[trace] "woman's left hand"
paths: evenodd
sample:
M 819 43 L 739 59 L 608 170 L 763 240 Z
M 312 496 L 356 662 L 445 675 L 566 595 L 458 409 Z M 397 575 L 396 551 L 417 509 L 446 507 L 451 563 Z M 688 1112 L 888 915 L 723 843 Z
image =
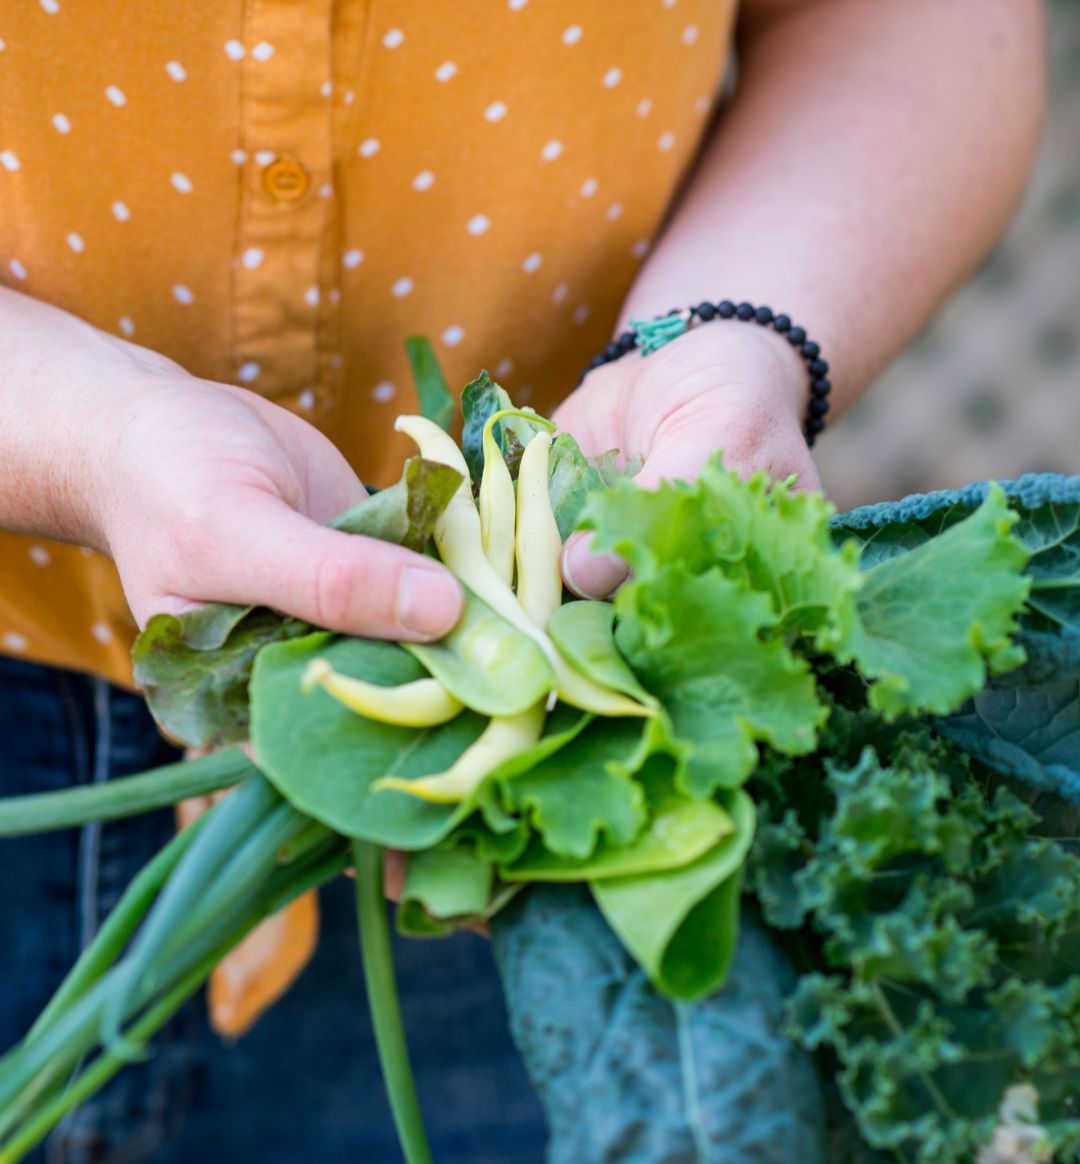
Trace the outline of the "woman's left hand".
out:
M 760 468 L 777 480 L 797 475 L 799 489 L 819 490 L 820 480 L 802 432 L 807 396 L 807 374 L 801 360 L 781 337 L 743 322 L 717 322 L 695 328 L 646 358 L 633 352 L 593 371 L 553 415 L 558 427 L 573 434 L 587 456 L 618 448 L 624 458 L 638 456 L 643 463 L 635 482 L 654 489 L 664 479 L 694 479 L 710 455 L 723 449 L 725 465 L 745 476 Z M 587 534 L 569 538 L 562 558 L 566 586 L 583 597 L 606 597 L 626 578 L 626 566 L 615 556 L 591 554 Z

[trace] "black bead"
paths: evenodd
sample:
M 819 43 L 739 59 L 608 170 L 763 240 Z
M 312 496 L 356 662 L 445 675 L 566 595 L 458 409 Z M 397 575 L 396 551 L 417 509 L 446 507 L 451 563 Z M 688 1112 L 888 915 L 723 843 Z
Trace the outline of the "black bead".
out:
M 792 324 L 789 316 L 785 314 L 781 314 L 774 317 L 773 322 L 773 327 L 778 333 L 783 334 L 791 328 Z
M 597 356 L 593 357 L 588 366 L 588 370 L 592 370 L 604 365 L 608 362 L 606 356 L 602 354 L 598 354 Z
M 624 353 L 634 349 L 637 345 L 637 338 L 633 331 L 626 331 L 620 335 L 616 341 L 620 349 Z
M 801 327 L 796 326 L 789 329 L 787 336 L 790 343 L 795 346 L 799 346 L 806 341 L 807 336 L 805 330 Z
M 820 345 L 813 341 L 807 341 L 801 345 L 800 349 L 802 356 L 808 360 L 814 360 L 820 353 Z
M 805 423 L 805 432 L 810 435 L 816 435 L 822 432 L 825 427 L 825 423 L 824 419 L 818 416 L 810 416 Z
M 828 399 L 824 397 L 814 397 L 809 401 L 808 408 L 808 412 L 810 416 L 819 417 L 823 417 L 830 411 L 830 403 Z
M 736 311 L 735 305 L 729 300 L 725 299 L 717 305 L 717 312 L 721 319 L 730 319 L 735 315 Z
M 828 363 L 824 359 L 817 358 L 808 363 L 807 367 L 809 372 L 812 377 L 817 378 L 824 377 L 827 373 L 829 369 Z
M 717 315 L 717 306 L 710 302 L 704 301 L 697 306 L 695 310 L 699 318 L 703 321 L 710 321 Z
M 749 321 L 754 317 L 755 309 L 752 304 L 744 301 L 737 306 L 735 314 L 740 321 Z
M 773 314 L 772 309 L 766 306 L 758 307 L 754 314 L 754 318 L 759 325 L 765 326 L 771 323 L 773 319 Z
M 825 378 L 815 378 L 810 385 L 810 390 L 815 396 L 824 397 L 828 395 L 832 386 L 829 380 Z
M 616 359 L 622 354 L 622 350 L 616 342 L 611 342 L 604 348 L 603 355 L 608 362 Z

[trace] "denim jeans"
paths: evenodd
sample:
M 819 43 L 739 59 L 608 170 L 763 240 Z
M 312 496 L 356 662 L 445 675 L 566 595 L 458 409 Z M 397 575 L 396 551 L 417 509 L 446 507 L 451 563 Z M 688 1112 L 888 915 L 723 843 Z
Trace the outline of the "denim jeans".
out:
M 398 1162 L 400 1158 L 376 1059 L 360 974 L 350 885 L 340 878 L 322 891 L 323 931 L 317 955 L 289 994 L 234 1045 L 226 1045 L 208 1029 L 202 996 L 191 1001 L 155 1040 L 153 1058 L 127 1067 L 112 1084 L 67 1119 L 31 1158 L 32 1164 L 222 1164 L 246 1157 L 265 1164 Z M 509 1038 L 500 987 L 487 942 L 471 934 L 434 942 L 395 940 L 399 985 L 418 1087 L 435 1159 L 441 1164 L 541 1164 L 545 1137 L 542 1114 Z M 0 842 L 0 1051 L 20 1039 L 137 870 L 174 832 L 170 810 L 112 823 Z M 0 658 L 0 797 L 101 781 L 174 760 L 177 754 L 160 738 L 139 698 L 84 676 Z

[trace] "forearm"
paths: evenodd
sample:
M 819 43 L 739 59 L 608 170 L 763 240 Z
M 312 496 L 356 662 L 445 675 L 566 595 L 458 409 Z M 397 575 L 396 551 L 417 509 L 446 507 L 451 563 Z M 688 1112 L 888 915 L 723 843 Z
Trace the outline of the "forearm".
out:
M 0 288 L 0 352 L 4 353 L 0 385 L 0 525 L 2 529 L 79 542 L 104 548 L 95 502 L 108 471 L 110 416 L 120 407 L 139 378 L 150 373 L 156 360 L 163 367 L 170 362 L 112 337 L 66 313 L 12 291 Z
M 1040 7 L 1032 0 L 761 0 L 748 4 L 743 23 L 738 91 L 683 200 L 627 300 L 625 316 L 648 317 L 700 299 L 727 297 L 769 305 L 801 323 L 819 341 L 832 366 L 835 407 L 848 405 L 994 243 L 1024 187 L 1038 135 L 1043 93 L 1043 51 Z

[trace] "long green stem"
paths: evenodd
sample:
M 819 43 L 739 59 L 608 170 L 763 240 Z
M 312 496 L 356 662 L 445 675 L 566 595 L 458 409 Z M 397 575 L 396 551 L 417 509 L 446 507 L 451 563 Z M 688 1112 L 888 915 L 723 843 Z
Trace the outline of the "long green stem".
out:
M 361 953 L 372 1023 L 384 1079 L 401 1147 L 407 1164 L 431 1164 L 432 1160 L 410 1066 L 395 980 L 382 876 L 383 849 L 355 838 L 353 842 L 357 912 L 359 924 Z
M 45 793 L 0 799 L 0 837 L 10 837 L 74 827 L 90 822 L 113 820 L 166 807 L 186 798 L 207 794 L 236 784 L 257 771 L 238 748 L 209 754 L 196 760 L 164 766 L 151 771 L 98 784 L 73 787 Z

